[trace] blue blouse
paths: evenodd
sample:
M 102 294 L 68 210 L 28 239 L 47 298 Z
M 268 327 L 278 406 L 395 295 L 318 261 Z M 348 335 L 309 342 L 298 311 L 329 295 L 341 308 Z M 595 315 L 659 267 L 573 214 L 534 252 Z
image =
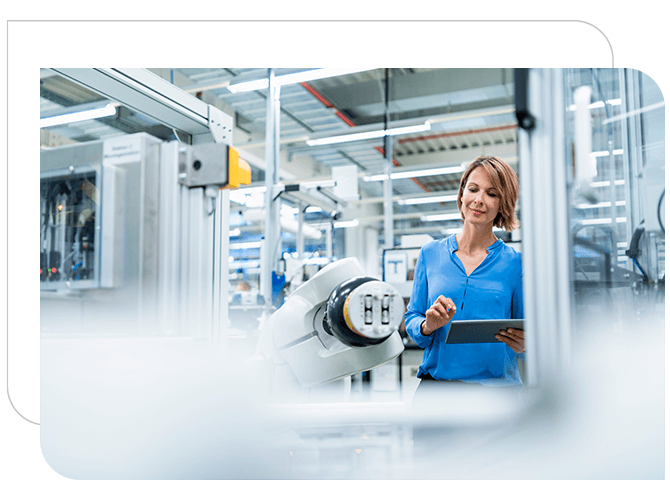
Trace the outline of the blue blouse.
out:
M 448 323 L 428 336 L 421 335 L 420 327 L 425 318 L 425 312 L 434 302 L 440 294 L 452 299 L 457 309 L 452 320 L 495 319 L 519 319 L 524 318 L 521 255 L 499 239 L 487 249 L 488 255 L 468 277 L 461 261 L 455 254 L 458 249 L 456 235 L 430 242 L 422 247 L 416 265 L 412 292 L 405 318 L 406 333 L 425 351 L 417 375 L 428 374 L 436 379 L 475 382 L 485 385 L 522 385 L 518 370 L 516 353 L 504 343 L 456 344 L 445 344 Z

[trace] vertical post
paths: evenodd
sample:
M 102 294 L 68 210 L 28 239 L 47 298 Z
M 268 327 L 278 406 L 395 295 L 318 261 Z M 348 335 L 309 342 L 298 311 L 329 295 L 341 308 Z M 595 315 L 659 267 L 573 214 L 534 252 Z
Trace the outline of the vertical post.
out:
M 384 247 L 388 249 L 393 248 L 394 244 L 393 231 L 393 221 L 392 180 L 390 176 L 392 171 L 392 147 L 392 137 L 386 135 L 385 140 L 385 149 L 386 155 L 385 172 L 386 176 L 383 187 L 384 193 L 383 200 L 384 214 L 384 228 L 385 242 Z
M 626 189 L 624 189 L 625 211 L 627 220 L 625 226 L 626 230 L 625 237 L 626 242 L 631 241 L 632 235 L 635 228 L 636 219 L 634 215 L 637 206 L 633 204 L 632 194 L 630 190 L 631 165 L 630 150 L 627 146 L 629 141 L 627 126 L 627 120 L 622 117 L 621 122 L 622 143 L 624 148 L 623 161 L 623 178 L 626 183 Z M 625 69 L 621 68 L 618 71 L 621 103 L 620 108 L 622 115 L 627 111 L 628 96 L 627 95 L 627 87 L 625 75 Z M 630 259 L 626 259 L 625 265 L 629 270 L 633 271 L 633 264 Z M 619 265 L 617 258 L 617 265 Z
M 228 190 L 218 190 L 216 201 L 214 236 L 214 249 L 213 272 L 214 283 L 213 294 L 213 316 L 212 339 L 214 348 L 221 352 L 225 352 L 227 345 L 228 312 L 229 254 L 230 202 Z
M 265 176 L 266 191 L 265 198 L 265 225 L 264 230 L 265 250 L 261 264 L 261 283 L 267 311 L 272 307 L 272 274 L 275 264 L 275 251 L 279 233 L 279 212 L 273 198 L 273 187 L 277 183 L 278 143 L 277 136 L 279 132 L 278 128 L 279 100 L 279 87 L 276 83 L 274 68 L 269 68 L 268 73 L 269 82 L 267 98 L 265 156 L 266 167 Z
M 299 202 L 298 209 L 298 231 L 296 237 L 296 249 L 299 256 L 299 260 L 301 264 L 304 254 L 304 236 L 303 232 L 304 216 L 304 204 L 301 202 Z
M 574 309 L 571 297 L 571 234 L 569 224 L 568 193 L 568 175 L 565 162 L 564 112 L 562 70 L 542 69 L 531 69 L 528 74 L 528 109 L 536 118 L 537 126 L 531 130 L 519 129 L 519 165 L 521 194 L 526 208 L 521 215 L 525 236 L 523 240 L 524 290 L 528 378 L 530 385 L 560 383 L 562 375 L 570 362 L 571 334 L 573 329 Z
M 332 262 L 333 253 L 332 230 L 332 225 L 328 225 L 326 228 L 326 256 L 328 260 L 328 264 Z
M 394 244 L 393 235 L 393 215 L 392 192 L 392 181 L 391 176 L 393 157 L 393 145 L 392 138 L 388 135 L 384 137 L 385 169 L 386 175 L 383 186 L 384 228 L 384 247 L 388 249 L 393 248 Z M 387 130 L 390 117 L 389 107 L 390 95 L 390 89 L 389 68 L 385 68 L 385 111 L 384 130 Z
M 273 128 L 274 137 L 273 142 L 274 151 L 273 158 L 274 162 L 273 175 L 273 185 L 277 185 L 279 181 L 280 155 L 280 121 L 281 117 L 280 102 L 281 85 L 273 85 L 268 88 L 272 90 L 271 95 L 273 106 L 274 127 Z M 272 204 L 272 210 L 274 233 L 272 260 L 272 271 L 279 271 L 279 262 L 282 257 L 281 227 L 280 216 L 281 202 L 278 200 Z

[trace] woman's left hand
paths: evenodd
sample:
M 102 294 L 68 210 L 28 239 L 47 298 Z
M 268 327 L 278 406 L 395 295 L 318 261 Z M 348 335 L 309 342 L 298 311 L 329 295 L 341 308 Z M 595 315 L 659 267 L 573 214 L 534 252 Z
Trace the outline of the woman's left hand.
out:
M 525 347 L 524 330 L 520 329 L 509 328 L 506 330 L 500 330 L 499 334 L 495 335 L 497 339 L 507 344 L 515 353 L 519 354 L 525 351 Z

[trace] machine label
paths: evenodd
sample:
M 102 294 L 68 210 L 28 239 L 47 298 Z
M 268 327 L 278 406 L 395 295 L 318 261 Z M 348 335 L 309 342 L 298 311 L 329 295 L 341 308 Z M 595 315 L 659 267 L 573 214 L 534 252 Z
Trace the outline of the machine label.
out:
M 141 145 L 140 136 L 132 135 L 127 137 L 121 137 L 117 139 L 111 139 L 104 142 L 103 147 L 103 159 L 112 164 L 120 164 L 138 162 L 141 160 Z

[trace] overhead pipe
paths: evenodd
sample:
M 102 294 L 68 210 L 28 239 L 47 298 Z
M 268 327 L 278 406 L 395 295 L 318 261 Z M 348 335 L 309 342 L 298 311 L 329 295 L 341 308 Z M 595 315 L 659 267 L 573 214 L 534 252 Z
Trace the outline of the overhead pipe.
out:
M 427 135 L 415 137 L 409 137 L 401 139 L 397 139 L 397 144 L 411 143 L 415 142 L 468 135 L 479 133 L 483 133 L 516 129 L 518 126 L 515 124 L 512 125 L 491 127 L 466 131 L 462 131 L 445 133 Z M 327 108 L 336 110 L 336 115 L 351 127 L 357 126 L 353 122 L 313 87 L 304 81 L 300 84 Z M 421 188 L 424 192 L 431 192 L 428 188 L 415 177 L 410 179 Z M 375 148 L 380 154 L 385 155 L 384 150 L 381 146 L 375 146 Z M 393 165 L 397 167 L 402 166 L 397 160 L 392 159 Z
M 329 101 L 315 89 L 312 86 L 305 82 L 301 82 L 301 85 L 309 92 L 319 100 L 326 108 L 335 110 L 335 115 L 351 127 L 355 127 L 357 125 L 347 117 L 343 112 L 338 109 Z

